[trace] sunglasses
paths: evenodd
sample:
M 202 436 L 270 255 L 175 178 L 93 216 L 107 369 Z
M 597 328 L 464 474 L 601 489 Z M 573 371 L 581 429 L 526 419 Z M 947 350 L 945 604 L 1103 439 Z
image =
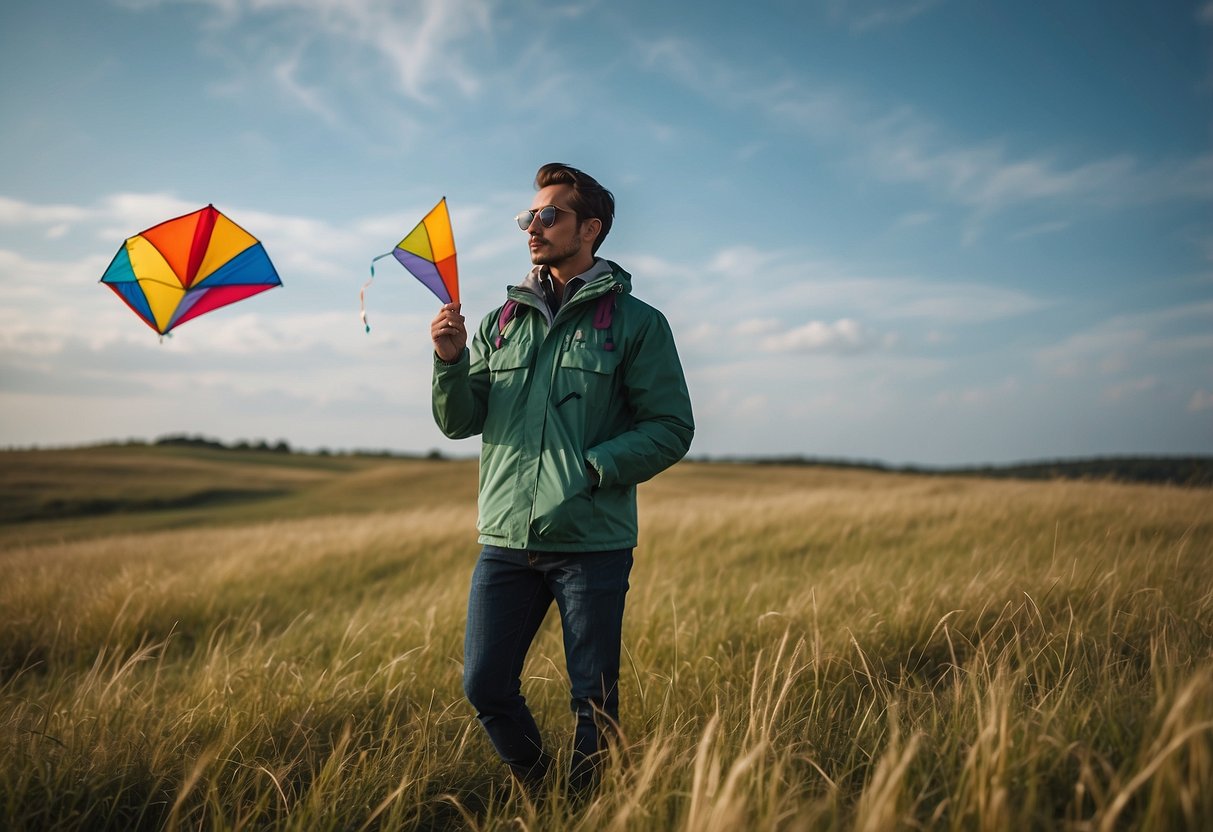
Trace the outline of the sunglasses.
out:
M 520 229 L 526 231 L 530 226 L 537 214 L 543 227 L 550 228 L 556 223 L 558 212 L 576 213 L 553 205 L 548 205 L 538 209 L 527 210 L 518 214 L 515 219 Z

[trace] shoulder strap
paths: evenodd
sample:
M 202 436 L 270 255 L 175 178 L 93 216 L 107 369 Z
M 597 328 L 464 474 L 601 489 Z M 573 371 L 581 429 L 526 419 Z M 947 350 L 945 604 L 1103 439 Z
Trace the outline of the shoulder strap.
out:
M 598 298 L 593 323 L 594 328 L 599 330 L 610 329 L 613 319 L 613 315 L 617 294 L 614 290 L 606 292 Z M 603 348 L 608 351 L 614 350 L 613 336 L 609 331 Z
M 518 310 L 519 305 L 517 301 L 510 299 L 506 301 L 501 310 L 498 319 L 498 332 L 495 342 L 495 347 L 500 348 L 503 343 L 503 335 L 506 328 L 516 315 Z
M 616 291 L 608 291 L 598 298 L 593 323 L 595 329 L 610 329 L 613 319 L 613 314 L 617 295 Z M 494 344 L 496 348 L 501 348 L 503 341 L 503 335 L 510 322 L 517 316 L 520 304 L 512 298 L 505 302 L 499 314 L 497 324 L 498 332 Z M 614 349 L 613 337 L 608 333 L 604 348 L 609 351 Z

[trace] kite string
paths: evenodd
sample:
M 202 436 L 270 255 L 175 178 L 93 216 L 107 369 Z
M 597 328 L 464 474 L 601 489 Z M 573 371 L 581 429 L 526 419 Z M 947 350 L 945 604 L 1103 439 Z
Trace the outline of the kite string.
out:
M 361 320 L 365 328 L 366 333 L 370 333 L 370 327 L 367 319 L 365 301 L 365 291 L 370 286 L 374 279 L 375 275 L 375 262 L 386 257 L 391 256 L 394 252 L 388 252 L 372 259 L 370 266 L 370 277 L 363 285 L 360 291 L 360 314 Z

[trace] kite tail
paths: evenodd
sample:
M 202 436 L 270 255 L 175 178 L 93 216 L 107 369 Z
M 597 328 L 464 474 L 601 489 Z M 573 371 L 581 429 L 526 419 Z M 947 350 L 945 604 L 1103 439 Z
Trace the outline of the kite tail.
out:
M 366 333 L 370 333 L 370 327 L 367 318 L 365 302 L 365 291 L 370 286 L 374 279 L 375 275 L 375 262 L 386 257 L 391 256 L 394 252 L 390 252 L 373 258 L 370 265 L 370 277 L 363 285 L 360 291 L 360 314 L 361 320 L 365 328 Z

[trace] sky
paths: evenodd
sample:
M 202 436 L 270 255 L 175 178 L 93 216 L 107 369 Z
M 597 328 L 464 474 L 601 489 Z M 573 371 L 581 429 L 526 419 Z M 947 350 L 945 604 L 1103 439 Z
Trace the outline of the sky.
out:
M 525 236 L 511 218 L 531 204 L 535 169 L 553 160 L 581 167 L 616 194 L 616 223 L 599 253 L 632 273 L 634 294 L 662 310 L 673 327 L 696 413 L 693 457 L 788 455 L 936 466 L 1133 454 L 1213 454 L 1213 1 L 773 0 L 758 3 L 495 0 L 10 0 L 0 5 L 0 447 L 51 447 L 187 433 L 226 442 L 287 440 L 294 448 L 476 454 L 478 440 L 446 441 L 431 420 L 429 323 L 439 303 L 389 257 L 367 294 L 370 333 L 359 323 L 359 293 L 372 257 L 387 252 L 445 195 L 457 240 L 464 313 L 479 321 L 530 268 Z M 260 238 L 285 285 L 189 321 L 162 340 L 98 280 L 126 237 L 210 203 Z

